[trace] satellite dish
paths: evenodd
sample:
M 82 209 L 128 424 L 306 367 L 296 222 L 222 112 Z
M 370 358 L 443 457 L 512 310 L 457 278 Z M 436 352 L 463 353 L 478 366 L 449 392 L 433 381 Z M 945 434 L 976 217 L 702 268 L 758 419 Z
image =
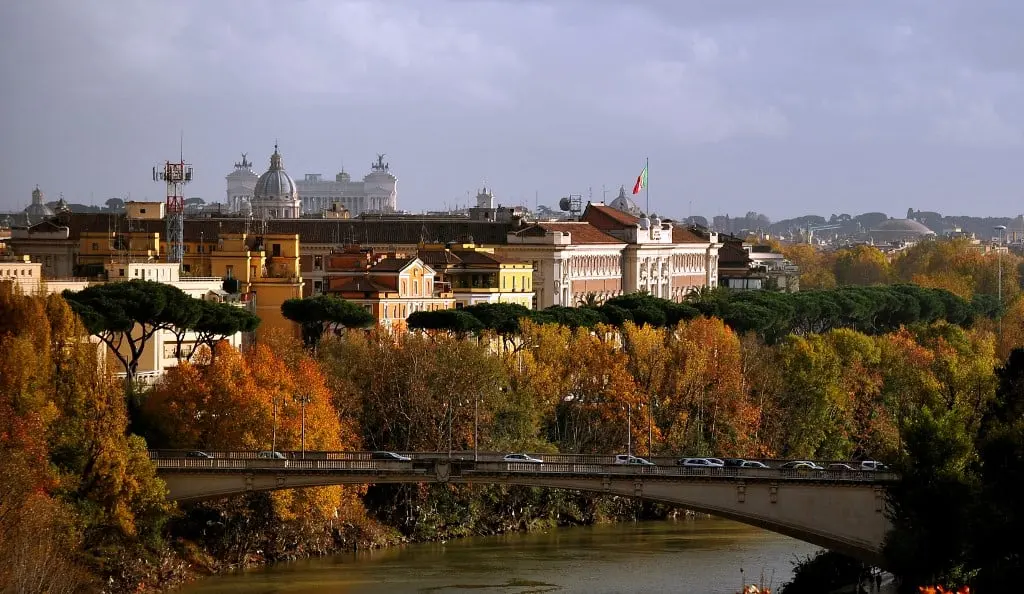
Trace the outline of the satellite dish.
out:
M 568 197 L 562 197 L 559 202 L 559 208 L 563 211 L 571 211 L 571 205 L 570 201 Z

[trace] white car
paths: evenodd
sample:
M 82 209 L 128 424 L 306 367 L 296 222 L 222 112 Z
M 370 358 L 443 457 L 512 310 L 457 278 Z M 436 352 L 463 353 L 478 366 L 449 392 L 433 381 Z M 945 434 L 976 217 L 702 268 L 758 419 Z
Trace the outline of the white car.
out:
M 766 469 L 770 467 L 763 463 L 763 462 L 746 460 L 741 463 L 740 468 L 753 468 Z
M 676 463 L 680 466 L 689 467 L 712 468 L 720 468 L 724 467 L 724 463 L 716 463 L 713 459 L 703 458 L 683 458 Z
M 888 467 L 884 464 L 880 462 L 871 460 L 861 461 L 860 470 L 865 471 L 877 471 L 881 472 L 888 471 Z
M 504 462 L 529 463 L 543 463 L 543 459 L 536 458 L 524 453 L 511 453 L 503 457 Z
M 654 464 L 642 458 L 626 454 L 616 455 L 615 463 L 618 464 L 641 465 L 646 465 L 653 466 Z

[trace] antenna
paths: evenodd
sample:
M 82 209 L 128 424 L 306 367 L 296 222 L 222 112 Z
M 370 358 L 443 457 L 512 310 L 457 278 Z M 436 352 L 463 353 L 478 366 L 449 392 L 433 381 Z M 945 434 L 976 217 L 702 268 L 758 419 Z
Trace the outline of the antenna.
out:
M 157 165 L 152 168 L 153 181 L 164 181 L 167 187 L 165 209 L 167 254 L 168 262 L 182 264 L 184 250 L 183 239 L 184 201 L 184 186 L 192 181 L 193 171 L 192 165 L 185 163 L 182 156 L 179 162 L 165 161 L 164 165 Z M 180 147 L 183 155 L 183 130 L 180 137 Z

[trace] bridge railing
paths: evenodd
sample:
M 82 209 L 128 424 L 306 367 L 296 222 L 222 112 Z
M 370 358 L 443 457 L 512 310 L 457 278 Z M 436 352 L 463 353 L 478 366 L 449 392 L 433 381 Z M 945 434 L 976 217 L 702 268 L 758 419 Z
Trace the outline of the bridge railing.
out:
M 693 467 L 591 463 L 586 461 L 529 463 L 521 462 L 453 460 L 452 475 L 465 477 L 504 474 L 586 477 L 601 476 L 656 476 L 668 478 L 679 477 L 718 479 L 724 478 L 760 480 L 822 480 L 878 483 L 898 480 L 898 475 L 886 472 L 761 468 L 699 468 Z M 407 461 L 368 459 L 283 459 L 212 457 L 214 458 L 158 457 L 153 460 L 158 469 L 185 471 L 231 472 L 246 471 L 325 472 L 425 474 L 433 471 L 435 464 L 448 462 L 447 458 L 432 460 L 421 459 Z
M 450 454 L 446 452 L 395 452 L 415 460 L 433 461 L 446 460 L 461 461 L 502 462 L 506 452 L 487 452 L 455 451 Z M 288 460 L 372 460 L 372 452 L 332 451 L 306 451 L 279 450 Z M 616 464 L 616 455 L 551 453 L 536 453 L 530 455 L 547 463 L 591 464 L 605 465 Z M 259 452 L 250 450 L 240 451 L 210 451 L 205 453 L 215 459 L 260 459 Z M 177 458 L 185 458 L 190 450 L 167 449 L 149 451 L 150 459 Z M 640 456 L 660 467 L 676 466 L 682 456 Z M 765 464 L 771 468 L 776 468 L 793 460 L 787 459 L 774 459 L 744 458 L 744 460 L 757 461 Z M 819 464 L 826 467 L 831 463 L 845 463 L 857 467 L 857 463 L 846 461 L 827 461 L 817 460 Z

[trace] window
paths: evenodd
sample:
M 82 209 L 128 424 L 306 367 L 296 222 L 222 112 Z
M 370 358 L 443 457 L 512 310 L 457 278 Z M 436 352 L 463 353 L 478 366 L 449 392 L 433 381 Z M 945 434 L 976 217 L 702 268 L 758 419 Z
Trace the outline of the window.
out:
M 229 278 L 233 278 L 233 265 L 226 265 L 226 276 Z
M 146 209 L 144 208 L 140 208 L 140 214 L 146 214 Z
M 418 280 L 413 280 L 413 294 L 415 295 L 419 295 L 419 284 Z
M 124 277 L 125 275 L 125 270 L 123 269 L 119 269 L 119 275 L 120 277 Z
M 92 243 L 91 245 L 91 249 L 94 250 L 98 250 L 99 246 L 98 247 L 98 243 Z
M 281 256 L 281 245 L 279 244 L 272 244 L 272 256 L 277 257 Z
M 314 257 L 314 270 L 322 270 L 323 264 L 323 257 L 318 255 Z
M 187 273 L 191 272 L 191 268 L 189 264 L 183 264 L 182 267 L 183 271 Z

